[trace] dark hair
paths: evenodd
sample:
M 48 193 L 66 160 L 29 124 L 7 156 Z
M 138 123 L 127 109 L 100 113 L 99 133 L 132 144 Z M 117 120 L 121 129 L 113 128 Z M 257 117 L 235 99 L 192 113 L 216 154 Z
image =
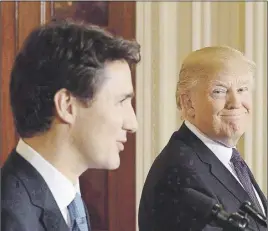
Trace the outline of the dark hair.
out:
M 66 20 L 48 23 L 32 31 L 26 40 L 17 56 L 11 73 L 10 94 L 10 98 L 15 124 L 18 134 L 22 137 L 31 137 L 39 133 L 45 132 L 50 128 L 54 115 L 55 108 L 53 99 L 57 91 L 64 88 L 69 91 L 83 103 L 91 101 L 105 79 L 102 75 L 98 74 L 103 68 L 107 61 L 123 60 L 127 61 L 129 65 L 138 63 L 140 60 L 140 47 L 137 42 L 125 40 L 120 37 L 115 37 L 103 29 L 97 26 Z

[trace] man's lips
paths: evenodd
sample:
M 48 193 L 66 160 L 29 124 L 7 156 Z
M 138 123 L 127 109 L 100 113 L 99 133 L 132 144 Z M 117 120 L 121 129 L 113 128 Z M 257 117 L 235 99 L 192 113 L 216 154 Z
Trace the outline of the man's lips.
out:
M 118 141 L 117 140 L 117 145 L 120 151 L 123 151 L 124 149 L 124 143 L 126 142 Z

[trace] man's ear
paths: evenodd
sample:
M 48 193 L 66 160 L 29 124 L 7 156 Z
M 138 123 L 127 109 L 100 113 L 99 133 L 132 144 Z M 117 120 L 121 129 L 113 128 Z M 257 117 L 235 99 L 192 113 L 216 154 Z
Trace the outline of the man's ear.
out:
M 73 124 L 75 120 L 76 112 L 76 102 L 74 98 L 70 92 L 66 89 L 61 89 L 55 94 L 54 99 L 55 108 L 57 117 L 62 121 L 65 123 L 69 124 Z
M 195 111 L 193 105 L 191 96 L 189 92 L 184 94 L 181 94 L 180 98 L 181 104 L 181 105 L 185 114 L 186 115 L 192 117 L 194 117 L 195 113 Z

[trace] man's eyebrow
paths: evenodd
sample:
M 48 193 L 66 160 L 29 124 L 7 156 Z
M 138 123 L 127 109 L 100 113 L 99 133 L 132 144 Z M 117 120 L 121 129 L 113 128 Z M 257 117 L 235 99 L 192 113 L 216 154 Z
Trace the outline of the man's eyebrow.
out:
M 228 84 L 219 80 L 210 80 L 209 82 L 214 85 L 216 85 L 227 86 Z
M 220 82 L 215 82 L 214 85 L 219 87 L 223 87 L 227 88 L 230 87 L 230 84 L 228 84 Z
M 231 84 L 230 83 L 226 83 L 218 80 L 213 80 L 211 81 L 210 81 L 213 85 L 225 87 L 229 87 Z M 250 80 L 243 80 L 239 81 L 240 86 L 241 85 L 248 84 L 250 83 Z

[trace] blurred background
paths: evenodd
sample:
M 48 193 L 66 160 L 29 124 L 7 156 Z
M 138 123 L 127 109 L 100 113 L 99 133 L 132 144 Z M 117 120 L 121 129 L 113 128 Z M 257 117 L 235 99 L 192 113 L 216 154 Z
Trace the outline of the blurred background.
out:
M 141 191 L 148 171 L 154 159 L 165 145 L 172 134 L 182 123 L 175 101 L 175 90 L 181 63 L 184 57 L 192 51 L 205 46 L 216 45 L 227 45 L 235 48 L 243 52 L 257 63 L 256 88 L 254 96 L 254 114 L 249 130 L 241 140 L 238 147 L 252 170 L 260 186 L 267 195 L 267 4 L 263 2 L 156 2 L 92 1 L 85 2 L 73 1 L 56 1 L 44 2 L 10 1 L 0 3 L 0 97 L 0 138 L 1 166 L 11 150 L 15 147 L 18 137 L 14 129 L 9 103 L 9 85 L 10 71 L 16 54 L 29 32 L 35 27 L 54 19 L 72 18 L 103 26 L 113 33 L 129 39 L 135 39 L 141 44 L 142 60 L 133 72 L 133 81 L 136 92 L 136 97 L 133 103 L 136 111 L 139 123 L 139 130 L 136 135 L 129 136 L 128 142 L 121 156 L 121 166 L 117 171 L 88 170 L 81 178 L 81 191 L 90 213 L 94 231 L 138 231 L 137 224 L 137 210 Z

